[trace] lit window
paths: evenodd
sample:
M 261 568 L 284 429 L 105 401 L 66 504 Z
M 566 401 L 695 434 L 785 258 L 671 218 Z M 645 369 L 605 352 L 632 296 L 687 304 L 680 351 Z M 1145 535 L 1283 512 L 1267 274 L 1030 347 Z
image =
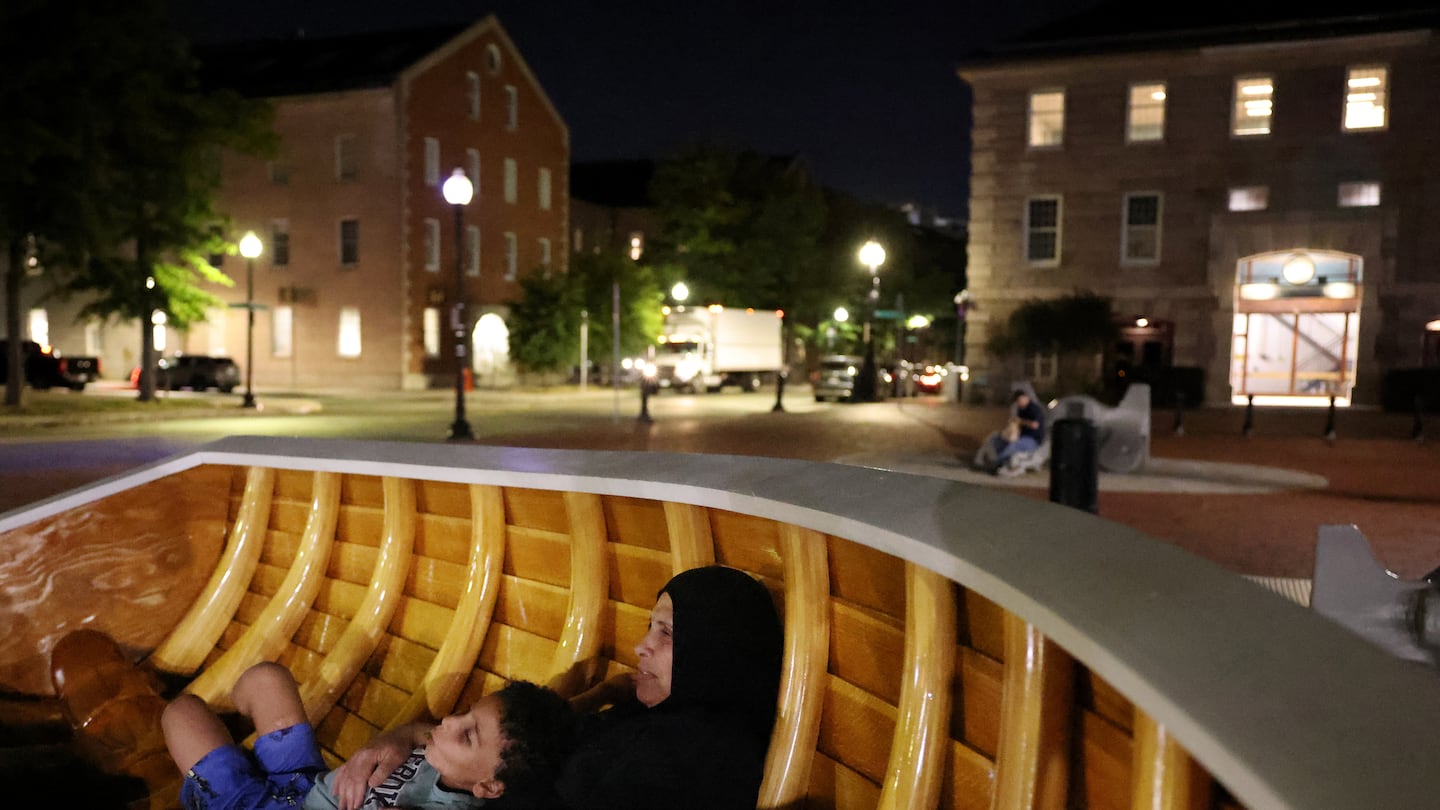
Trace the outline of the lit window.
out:
M 471 120 L 479 120 L 481 113 L 481 80 L 479 74 L 475 72 L 467 72 L 466 76 L 467 86 L 467 101 L 468 115 Z
M 287 358 L 292 356 L 293 350 L 293 308 L 287 305 L 273 307 L 272 314 L 271 349 L 272 356 L 279 358 Z
M 1237 79 L 1235 85 L 1232 124 L 1232 134 L 1239 137 L 1268 135 L 1271 131 L 1273 108 L 1274 86 L 1272 77 L 1264 76 Z
M 1364 207 L 1377 206 L 1381 204 L 1381 185 L 1377 182 L 1346 182 L 1338 185 L 1338 206 L 1343 207 Z
M 538 185 L 539 207 L 541 210 L 550 211 L 552 206 L 551 193 L 551 171 L 547 168 L 540 168 L 538 174 Z
M 439 165 L 440 155 L 439 142 L 437 138 L 428 137 L 424 138 L 424 181 L 427 186 L 435 187 L 439 185 L 440 175 Z
M 1228 210 L 1237 212 L 1265 210 L 1268 206 L 1268 186 L 1247 186 L 1245 187 L 1233 187 L 1229 189 L 1228 198 Z
M 438 357 L 440 353 L 441 327 L 440 310 L 435 307 L 426 307 L 423 312 L 423 343 L 425 356 L 431 358 Z
M 269 249 L 272 267 L 284 267 L 289 265 L 289 252 L 290 246 L 287 219 L 276 219 L 271 222 L 270 240 Z
M 273 185 L 289 185 L 290 169 L 287 163 L 276 161 L 272 161 L 267 164 L 268 173 L 270 181 Z
M 440 261 L 440 224 L 438 220 L 433 218 L 426 218 L 425 223 L 424 247 L 425 263 L 425 270 L 438 273 Z
M 1343 129 L 1348 131 L 1385 128 L 1387 116 L 1387 100 L 1388 68 L 1372 66 L 1350 69 L 1347 74 Z
M 1164 133 L 1166 90 L 1166 83 L 1142 83 L 1130 85 L 1127 118 L 1127 142 L 1163 141 Z
M 542 236 L 538 241 L 540 257 L 540 265 L 548 270 L 552 262 L 552 254 L 551 239 Z
M 506 232 L 504 236 L 505 242 L 505 265 L 504 276 L 505 280 L 512 281 L 516 279 L 518 267 L 518 240 L 515 232 Z
M 477 200 L 481 194 L 480 179 L 481 166 L 479 150 L 475 148 L 467 148 L 466 152 L 467 162 L 467 175 L 472 184 L 473 194 Z
M 644 233 L 639 231 L 630 233 L 628 256 L 633 261 L 638 261 L 643 253 L 644 245 Z
M 466 230 L 467 255 L 466 259 L 467 275 L 478 276 L 480 272 L 481 233 L 479 227 L 475 225 L 467 225 Z
M 340 261 L 342 265 L 352 266 L 358 264 L 358 254 L 359 224 L 358 219 L 345 219 L 340 222 Z
M 1032 147 L 1049 147 L 1061 145 L 1063 141 L 1065 96 L 1063 90 L 1033 91 L 1029 97 L 1028 121 L 1029 125 L 1028 144 Z
M 336 178 L 341 181 L 355 181 L 358 175 L 357 137 L 352 134 L 344 134 L 336 137 L 335 144 Z
M 517 202 L 518 196 L 518 167 L 516 161 L 511 158 L 504 159 L 504 201 L 508 204 L 513 204 Z
M 50 340 L 48 320 L 48 312 L 42 308 L 29 309 L 28 316 L 28 323 L 29 339 L 44 347 L 50 346 Z
M 338 355 L 343 358 L 355 358 L 361 355 L 362 342 L 361 331 L 361 314 L 359 309 L 355 307 L 342 307 L 339 314 L 339 329 L 337 349 Z
M 1060 230 L 1061 198 L 1053 196 L 1029 198 L 1026 203 L 1025 220 L 1025 257 L 1027 262 L 1033 265 L 1057 266 L 1060 259 Z
M 518 89 L 513 85 L 506 85 L 505 89 L 507 108 L 507 121 L 506 126 L 507 130 L 513 131 L 518 128 Z
M 1159 193 L 1131 193 L 1124 196 L 1124 221 L 1122 230 L 1123 262 L 1129 264 L 1152 264 L 1160 261 L 1160 250 L 1162 199 Z
M 162 353 L 168 348 L 167 317 L 163 311 L 158 310 L 154 310 L 151 315 L 152 327 L 152 340 L 155 351 Z

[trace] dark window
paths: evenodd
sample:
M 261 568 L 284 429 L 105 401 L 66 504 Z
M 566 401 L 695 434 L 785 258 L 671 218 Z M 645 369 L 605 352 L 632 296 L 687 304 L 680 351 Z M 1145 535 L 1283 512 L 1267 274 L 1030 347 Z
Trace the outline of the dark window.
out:
M 347 219 L 340 222 L 340 257 L 342 265 L 353 265 L 358 264 L 359 236 L 359 223 L 357 219 Z

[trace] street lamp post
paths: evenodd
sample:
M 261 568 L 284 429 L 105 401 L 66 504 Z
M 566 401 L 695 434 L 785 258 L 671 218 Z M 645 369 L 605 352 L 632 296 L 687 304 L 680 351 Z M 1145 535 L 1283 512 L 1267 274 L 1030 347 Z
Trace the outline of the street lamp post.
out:
M 865 351 L 860 378 L 856 382 L 854 389 L 856 401 L 873 402 L 876 398 L 876 383 L 877 371 L 875 361 L 872 324 L 879 304 L 879 288 L 878 267 L 885 261 L 886 255 L 884 248 L 873 240 L 869 240 L 861 248 L 858 255 L 859 261 L 868 268 L 871 278 L 871 287 L 868 297 L 867 319 L 864 325 L 863 334 Z
M 246 379 L 246 388 L 242 402 L 242 408 L 257 408 L 253 392 L 253 343 L 255 319 L 254 290 L 254 261 L 262 254 L 263 243 L 253 231 L 248 231 L 241 239 L 239 245 L 240 254 L 247 259 L 247 277 L 246 308 L 247 314 L 246 359 L 245 369 Z
M 464 384 L 467 352 L 466 347 L 467 327 L 465 313 L 464 268 L 464 239 L 463 216 L 464 206 L 468 205 L 473 195 L 473 185 L 462 169 L 456 168 L 442 186 L 443 197 L 452 207 L 454 212 L 456 263 L 456 287 L 453 307 L 452 324 L 454 331 L 455 384 L 455 417 L 450 430 L 449 440 L 471 440 L 475 437 L 465 414 Z
M 955 365 L 965 365 L 965 343 L 968 308 L 970 300 L 968 289 L 962 289 L 953 299 L 957 309 L 957 323 L 955 361 Z

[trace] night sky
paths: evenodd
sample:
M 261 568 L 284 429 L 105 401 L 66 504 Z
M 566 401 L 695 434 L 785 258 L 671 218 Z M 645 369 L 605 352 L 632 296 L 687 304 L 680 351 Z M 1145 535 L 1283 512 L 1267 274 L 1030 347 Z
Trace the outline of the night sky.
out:
M 716 139 L 771 153 L 804 155 L 825 184 L 883 203 L 916 202 L 950 216 L 963 215 L 967 199 L 969 96 L 953 70 L 957 59 L 1094 2 L 1036 0 L 885 3 L 761 1 L 722 3 L 531 0 L 484 2 L 457 0 L 285 0 L 189 0 L 184 4 L 195 16 L 189 25 L 201 40 L 318 36 L 476 20 L 495 12 L 571 129 L 572 161 L 660 157 L 695 139 Z

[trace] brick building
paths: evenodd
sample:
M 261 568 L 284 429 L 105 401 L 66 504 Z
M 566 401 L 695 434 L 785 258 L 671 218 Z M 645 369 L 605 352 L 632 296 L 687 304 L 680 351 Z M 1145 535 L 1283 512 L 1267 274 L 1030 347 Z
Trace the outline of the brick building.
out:
M 545 265 L 561 273 L 567 268 L 569 134 L 566 126 L 495 16 L 469 26 L 351 36 L 211 46 L 200 51 L 206 82 L 274 101 L 279 153 L 271 160 L 224 154 L 218 209 L 233 218 L 236 238 L 252 229 L 265 245 L 254 265 L 254 382 L 257 388 L 332 386 L 391 389 L 450 385 L 455 372 L 453 315 L 459 276 L 467 306 L 468 357 L 480 385 L 504 384 L 510 379 L 505 302 L 518 295 L 517 277 Z M 220 266 L 237 284 L 211 290 L 228 305 L 183 334 L 161 328 L 162 351 L 234 356 L 243 366 L 246 346 L 246 260 L 231 255 Z M 74 325 L 66 303 L 32 304 L 31 323 L 48 327 L 48 341 L 72 353 L 100 354 L 110 377 L 122 376 L 136 365 L 139 340 L 135 323 Z M 440 184 L 458 167 L 474 182 L 475 198 L 463 209 L 463 257 L 458 268 L 454 209 L 441 197 Z
M 1395 368 L 1440 364 L 1440 112 L 1432 91 L 1440 81 L 1440 20 L 1433 8 L 1321 19 L 1224 18 L 1224 8 L 1174 10 L 1127 18 L 1112 5 L 967 63 L 958 72 L 974 93 L 967 358 L 991 397 L 1002 395 L 1015 377 L 1031 377 L 1043 388 L 1056 380 L 1058 355 L 1034 354 L 1020 361 L 989 356 L 986 341 L 1020 303 L 1086 290 L 1110 297 L 1124 328 L 1120 342 L 1102 358 L 1084 359 L 1102 380 L 1122 370 L 1161 377 L 1172 367 L 1202 368 L 1207 403 L 1243 402 L 1251 394 L 1261 404 L 1377 403 L 1384 374 Z

